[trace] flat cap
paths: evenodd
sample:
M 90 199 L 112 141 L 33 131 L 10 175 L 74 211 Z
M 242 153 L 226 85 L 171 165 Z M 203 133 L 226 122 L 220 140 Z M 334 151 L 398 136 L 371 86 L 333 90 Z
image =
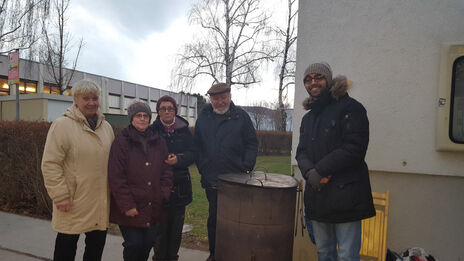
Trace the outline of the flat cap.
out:
M 224 83 L 215 83 L 217 84 L 213 84 L 209 90 L 208 89 L 207 94 L 211 95 L 224 93 L 226 92 L 230 92 L 231 89 L 229 84 Z

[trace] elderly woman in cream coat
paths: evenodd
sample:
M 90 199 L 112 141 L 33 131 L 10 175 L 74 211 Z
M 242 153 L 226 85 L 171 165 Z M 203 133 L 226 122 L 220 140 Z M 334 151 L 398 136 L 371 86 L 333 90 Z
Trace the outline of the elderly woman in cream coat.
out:
M 86 237 L 85 241 L 86 245 L 83 260 L 101 260 L 106 237 L 106 232 L 109 225 L 109 194 L 107 178 L 107 170 L 109 153 L 114 136 L 112 128 L 98 109 L 99 105 L 100 87 L 95 83 L 88 80 L 81 80 L 72 87 L 74 103 L 63 115 L 52 123 L 47 136 L 42 162 L 42 171 L 46 188 L 53 203 L 52 228 L 57 232 L 54 254 L 54 260 L 74 260 L 76 252 L 77 242 L 80 234 L 85 233 Z

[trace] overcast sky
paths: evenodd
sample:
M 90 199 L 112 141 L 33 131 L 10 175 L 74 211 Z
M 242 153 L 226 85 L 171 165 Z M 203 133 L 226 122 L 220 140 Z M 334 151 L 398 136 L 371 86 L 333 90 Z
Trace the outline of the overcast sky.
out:
M 119 0 L 72 0 L 69 10 L 69 29 L 75 39 L 83 36 L 85 44 L 81 54 L 78 66 L 78 70 L 167 90 L 170 83 L 171 71 L 174 65 L 174 60 L 184 44 L 188 43 L 195 31 L 188 23 L 187 13 L 191 6 L 196 0 L 139 0 L 135 1 Z M 239 90 L 233 89 L 232 93 L 234 102 L 241 105 L 251 105 L 262 100 L 273 102 L 277 101 L 277 79 L 273 68 L 268 68 L 263 76 L 263 83 L 254 87 Z M 286 0 L 262 0 L 266 5 L 275 10 L 285 10 Z M 191 92 L 205 94 L 209 86 L 205 83 L 194 86 Z M 285 21 L 285 13 L 274 11 L 273 19 Z M 293 90 L 289 95 L 289 102 L 293 105 Z

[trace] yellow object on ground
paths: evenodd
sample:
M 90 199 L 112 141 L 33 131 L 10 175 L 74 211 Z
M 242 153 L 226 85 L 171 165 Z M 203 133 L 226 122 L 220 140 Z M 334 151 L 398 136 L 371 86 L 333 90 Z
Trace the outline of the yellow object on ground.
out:
M 380 261 L 385 261 L 386 255 L 386 243 L 387 227 L 388 219 L 389 197 L 389 192 L 388 190 L 384 193 L 372 192 L 375 207 L 376 211 L 376 216 L 362 221 L 362 227 L 361 250 L 360 252 L 361 258 L 373 259 Z

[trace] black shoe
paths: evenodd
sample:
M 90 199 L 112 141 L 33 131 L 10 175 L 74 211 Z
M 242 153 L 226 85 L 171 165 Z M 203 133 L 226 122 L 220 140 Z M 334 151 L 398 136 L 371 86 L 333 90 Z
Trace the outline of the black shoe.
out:
M 215 259 L 214 255 L 210 254 L 208 258 L 207 257 L 206 261 L 215 261 Z

